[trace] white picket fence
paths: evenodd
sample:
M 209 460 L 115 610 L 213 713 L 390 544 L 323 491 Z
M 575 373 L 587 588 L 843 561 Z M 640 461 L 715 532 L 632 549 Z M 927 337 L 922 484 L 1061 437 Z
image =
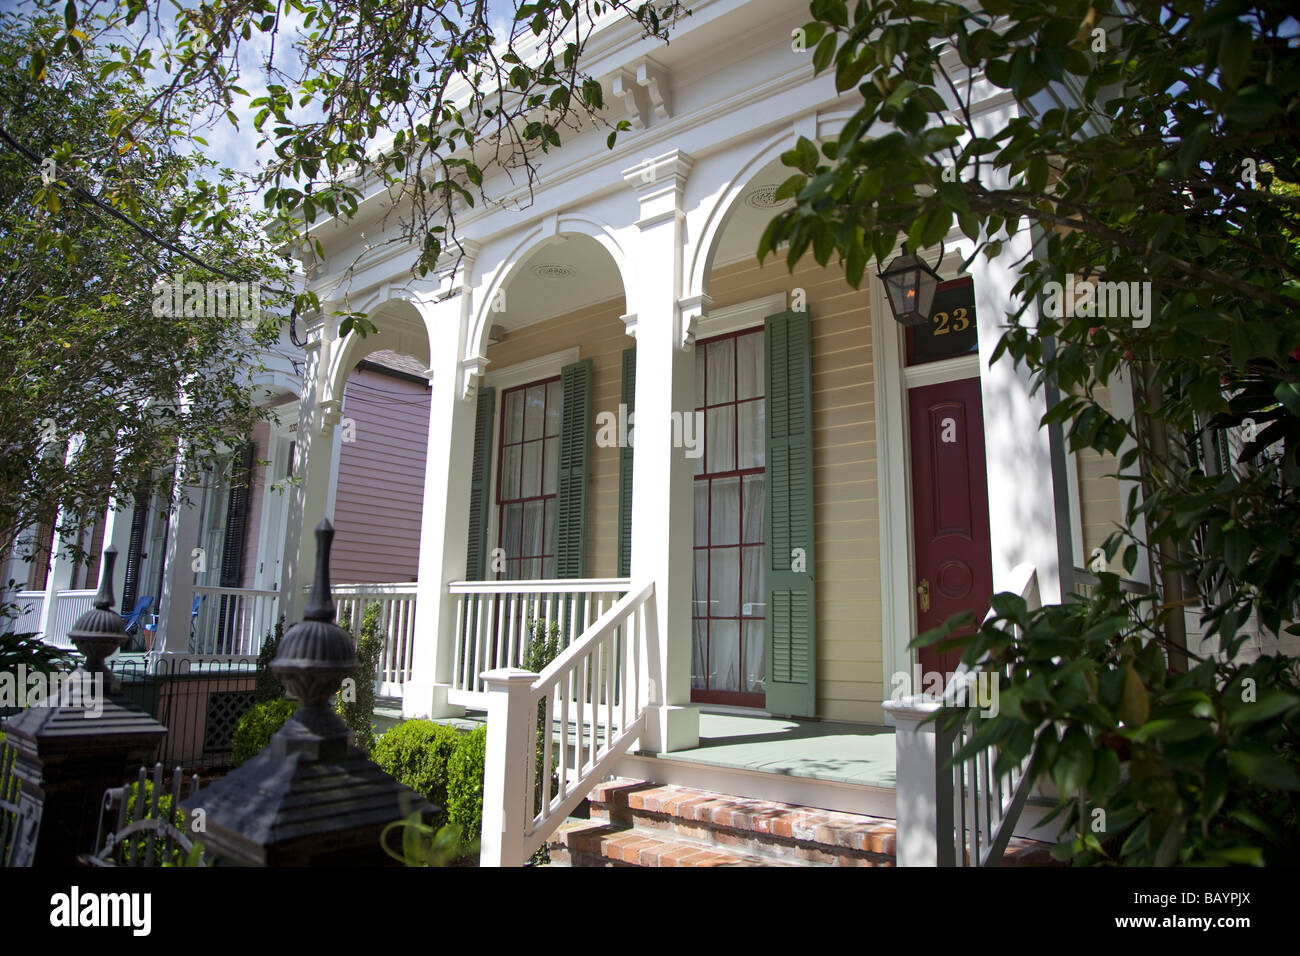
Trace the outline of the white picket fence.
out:
M 489 669 L 523 666 L 538 621 L 544 629 L 557 628 L 561 648 L 569 646 L 594 622 L 627 593 L 631 583 L 625 578 L 605 579 L 556 579 L 525 581 L 464 581 L 448 584 L 448 592 L 456 597 L 456 629 L 454 667 L 448 701 L 456 706 L 485 707 L 487 693 L 482 674 Z
M 196 653 L 230 656 L 258 655 L 265 637 L 272 631 L 278 617 L 278 591 L 268 590 L 195 586 L 194 592 L 199 601 L 197 609 L 192 613 L 191 649 Z
M 415 639 L 417 582 L 381 584 L 345 584 L 332 586 L 331 593 L 336 605 L 339 620 L 349 619 L 351 628 L 356 633 L 367 610 L 372 605 L 380 605 L 380 626 L 385 638 L 376 673 L 376 693 L 385 696 L 401 696 L 404 685 L 411 676 Z

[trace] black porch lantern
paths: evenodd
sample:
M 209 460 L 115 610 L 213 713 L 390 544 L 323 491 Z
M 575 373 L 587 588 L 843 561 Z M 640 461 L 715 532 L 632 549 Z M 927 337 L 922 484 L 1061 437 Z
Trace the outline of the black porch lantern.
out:
M 919 256 L 909 253 L 898 256 L 879 276 L 884 284 L 892 312 L 896 321 L 905 326 L 918 326 L 927 324 L 930 320 L 935 291 L 940 280 L 936 272 Z

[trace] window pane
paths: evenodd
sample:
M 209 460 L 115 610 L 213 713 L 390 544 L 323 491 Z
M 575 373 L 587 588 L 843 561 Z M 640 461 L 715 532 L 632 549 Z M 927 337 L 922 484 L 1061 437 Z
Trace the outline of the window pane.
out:
M 765 539 L 764 519 L 765 515 L 764 475 L 753 475 L 744 478 L 744 507 L 742 523 L 742 534 L 744 543 L 762 543 Z
M 544 553 L 553 554 L 554 542 L 556 506 L 554 500 L 544 500 L 544 534 L 543 541 Z
M 707 386 L 706 395 L 708 404 L 733 401 L 735 397 L 735 379 L 734 340 L 729 338 L 711 343 L 707 346 Z
M 763 682 L 765 678 L 765 652 L 764 621 L 757 621 L 744 623 L 743 671 L 745 683 L 744 690 L 748 692 L 764 692 Z
M 715 617 L 738 617 L 740 609 L 739 594 L 740 572 L 739 563 L 740 556 L 738 548 L 713 548 L 710 553 L 710 616 Z
M 550 438 L 545 440 L 545 445 L 543 487 L 543 494 L 555 494 L 557 489 L 559 451 L 558 438 Z
M 709 661 L 709 688 L 713 690 L 737 691 L 741 689 L 740 677 L 739 640 L 739 623 L 735 621 L 719 621 L 715 620 L 710 622 Z
M 542 444 L 541 440 L 524 443 L 523 450 L 523 467 L 521 483 L 521 497 L 531 497 L 539 494 L 541 485 L 541 464 Z
M 522 505 L 518 504 L 508 504 L 504 508 L 503 526 L 501 530 L 501 541 L 508 558 L 518 558 L 521 554 L 520 544 Z
M 554 579 L 555 575 L 555 558 L 549 557 L 542 561 L 543 566 L 542 577 L 545 579 Z
M 559 431 L 562 406 L 562 393 L 560 380 L 555 380 L 546 385 L 546 401 L 545 434 L 552 436 L 558 435 Z
M 739 431 L 738 468 L 743 469 L 763 467 L 765 462 L 765 444 L 764 423 L 765 401 L 752 401 L 737 405 Z
M 708 560 L 708 551 L 704 549 L 694 551 L 693 608 L 693 616 L 706 617 L 709 612 L 709 606 L 707 590 Z
M 693 624 L 692 665 L 691 687 L 698 689 L 707 688 L 707 636 L 708 622 L 704 619 L 694 619 Z
M 501 478 L 501 497 L 504 500 L 519 498 L 519 474 L 521 445 L 506 446 L 502 451 Z
M 704 406 L 705 382 L 705 352 L 708 346 L 696 346 L 695 351 L 695 384 L 694 395 L 695 407 L 700 408 Z
M 538 501 L 525 502 L 523 516 L 523 534 L 521 556 L 540 556 L 542 552 L 543 514 L 543 501 Z
M 735 477 L 712 481 L 712 500 L 710 512 L 711 536 L 710 543 L 715 546 L 735 544 L 739 543 L 740 519 L 740 478 Z
M 542 438 L 543 417 L 546 389 L 545 385 L 538 385 L 527 388 L 526 399 L 524 429 L 524 439 Z
M 722 472 L 735 470 L 735 433 L 734 406 L 725 405 L 717 409 L 711 409 L 706 412 L 706 446 L 704 458 L 708 472 Z
M 761 618 L 765 616 L 765 585 L 764 548 L 760 546 L 743 547 L 741 588 L 742 616 Z
M 755 398 L 764 395 L 764 368 L 763 333 L 754 333 L 740 336 L 736 341 L 737 353 L 737 398 L 742 399 Z
M 523 390 L 516 390 L 507 393 L 505 410 L 506 432 L 505 441 L 510 442 L 517 442 L 522 439 L 523 427 Z
M 708 544 L 707 534 L 708 530 L 708 481 L 696 481 L 694 489 L 695 496 L 694 503 L 694 544 L 699 546 Z

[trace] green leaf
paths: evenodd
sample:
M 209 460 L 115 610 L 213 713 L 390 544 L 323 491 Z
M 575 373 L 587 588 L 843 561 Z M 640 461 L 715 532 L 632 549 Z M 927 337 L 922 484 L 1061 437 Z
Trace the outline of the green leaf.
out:
M 1300 777 L 1293 766 L 1274 754 L 1235 751 L 1229 752 L 1228 759 L 1233 769 L 1256 782 L 1271 787 L 1287 790 L 1300 790 Z
M 1149 697 L 1146 689 L 1131 662 L 1126 667 L 1119 711 L 1119 717 L 1127 727 L 1140 727 L 1147 723 L 1149 712 Z
M 1076 725 L 1069 728 L 1060 743 L 1052 770 L 1052 778 L 1062 796 L 1072 796 L 1078 793 L 1088 782 L 1092 775 L 1094 766 L 1093 745 L 1086 731 Z

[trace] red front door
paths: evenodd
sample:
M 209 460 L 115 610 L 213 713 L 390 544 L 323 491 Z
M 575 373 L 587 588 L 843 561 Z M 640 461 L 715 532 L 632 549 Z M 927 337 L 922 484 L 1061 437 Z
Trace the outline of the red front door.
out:
M 962 610 L 972 610 L 978 623 L 987 612 L 992 591 L 992 574 L 983 422 L 979 378 L 970 378 L 910 389 L 909 396 L 915 556 L 913 594 L 916 601 L 918 632 L 926 631 Z M 940 653 L 932 646 L 918 651 L 922 672 L 952 673 L 960 660 L 961 650 Z

